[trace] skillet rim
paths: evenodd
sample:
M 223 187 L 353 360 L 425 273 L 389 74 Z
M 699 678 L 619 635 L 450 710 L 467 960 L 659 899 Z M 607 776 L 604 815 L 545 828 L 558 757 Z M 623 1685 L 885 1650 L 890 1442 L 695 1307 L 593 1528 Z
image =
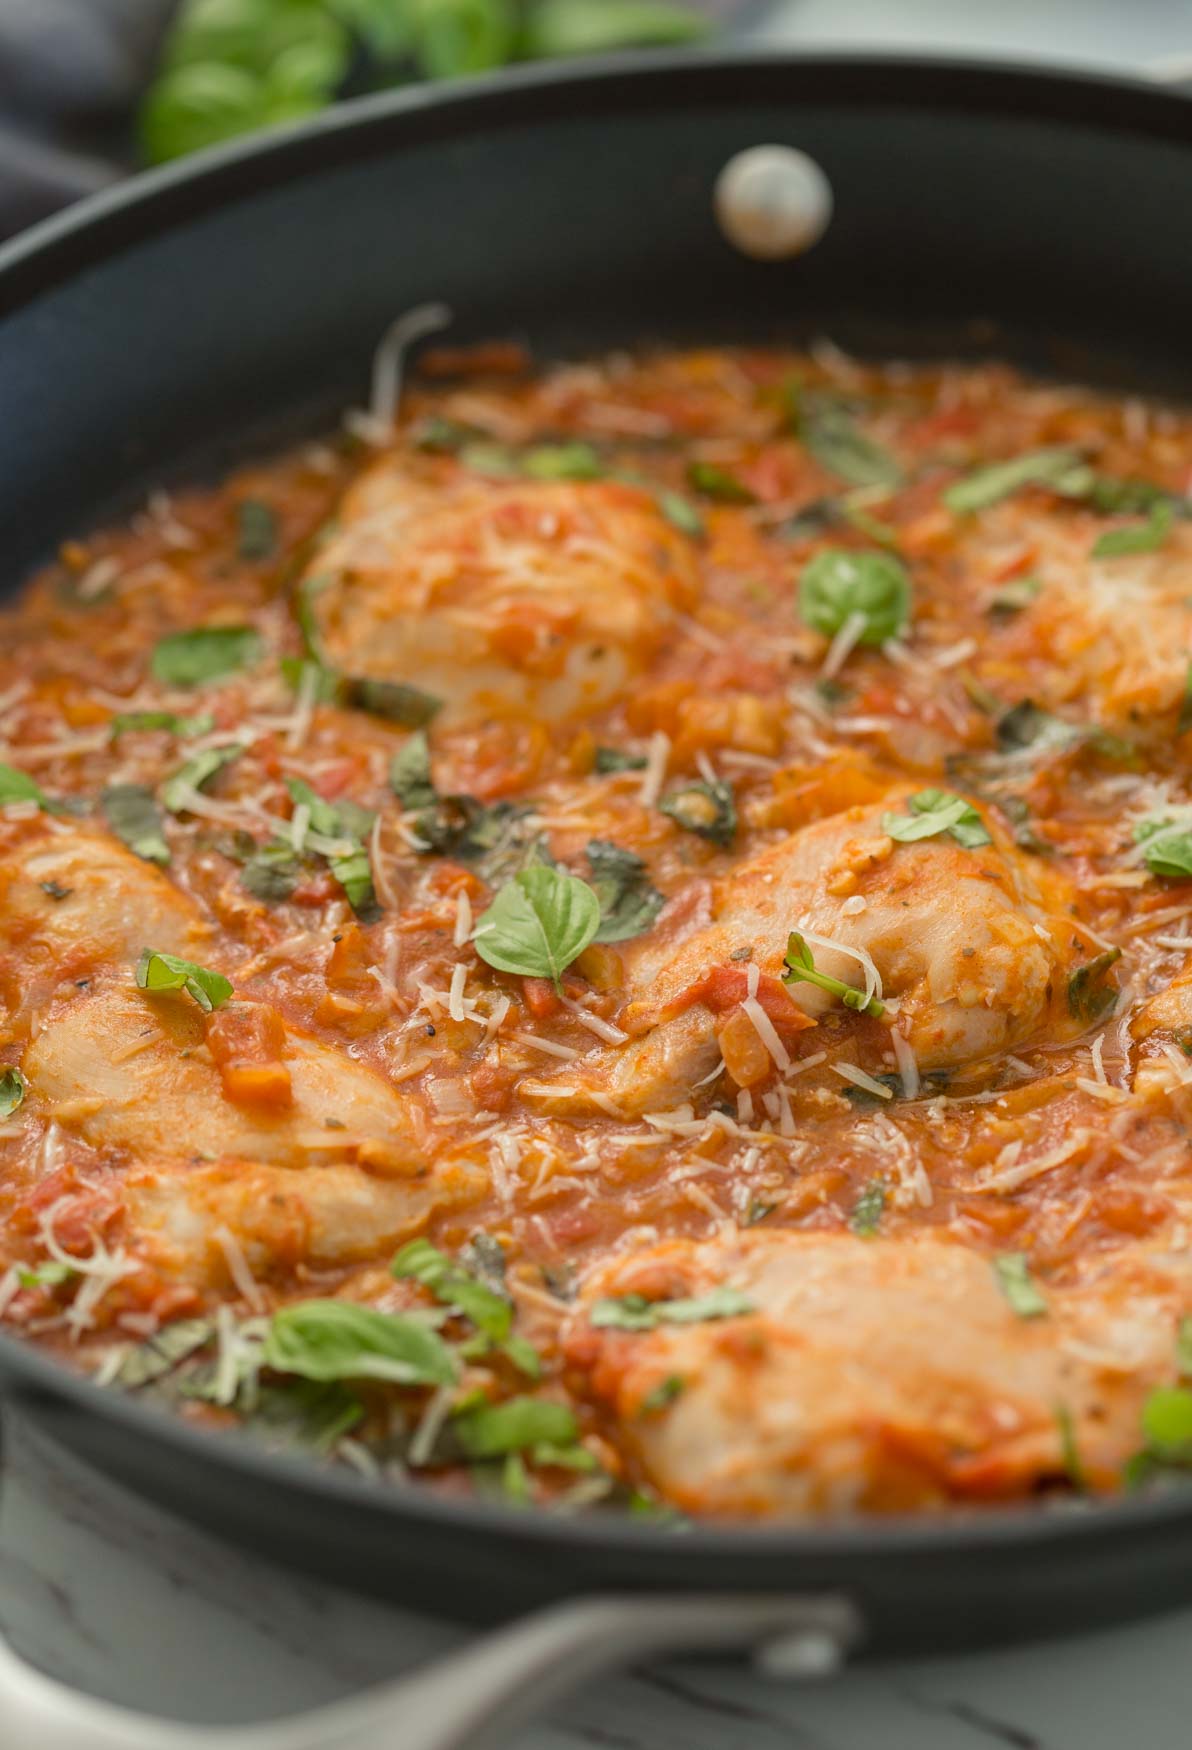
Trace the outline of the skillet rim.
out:
M 0 246 L 0 346 L 5 319 L 60 284 L 141 242 L 290 181 L 399 148 L 491 128 L 649 109 L 653 114 L 766 98 L 830 103 L 1006 116 L 1097 133 L 1128 132 L 1183 145 L 1192 156 L 1192 100 L 1145 77 L 1016 62 L 914 54 L 779 53 L 758 49 L 641 54 L 515 68 L 438 87 L 418 86 L 349 101 L 297 126 L 215 147 L 117 184 L 56 214 Z M 173 1449 L 216 1479 L 279 1486 L 313 1506 L 365 1510 L 392 1531 L 411 1520 L 456 1533 L 558 1549 L 570 1546 L 638 1557 L 666 1552 L 668 1570 L 690 1568 L 695 1581 L 701 1558 L 754 1562 L 759 1585 L 799 1586 L 797 1563 L 948 1555 L 957 1563 L 967 1556 L 1044 1550 L 1155 1535 L 1165 1527 L 1192 1525 L 1192 1491 L 1049 1508 L 1044 1504 L 818 1522 L 691 1523 L 683 1535 L 625 1514 L 521 1514 L 483 1500 L 446 1498 L 415 1486 L 381 1487 L 351 1472 L 255 1447 L 248 1440 L 192 1426 L 177 1415 L 91 1380 L 0 1329 L 0 1397 L 32 1412 L 66 1406 L 152 1444 L 165 1460 Z

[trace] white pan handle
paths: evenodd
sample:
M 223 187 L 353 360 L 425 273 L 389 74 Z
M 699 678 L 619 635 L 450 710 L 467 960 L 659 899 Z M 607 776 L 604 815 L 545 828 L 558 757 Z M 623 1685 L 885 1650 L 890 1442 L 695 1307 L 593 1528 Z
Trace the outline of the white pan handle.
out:
M 826 1597 L 693 1594 L 582 1599 L 529 1616 L 437 1661 L 427 1670 L 300 1716 L 245 1728 L 197 1727 L 143 1715 L 78 1693 L 26 1665 L 0 1638 L 0 1744 L 7 1750 L 496 1750 L 511 1734 L 593 1676 L 664 1653 L 706 1651 L 747 1653 L 773 1675 L 795 1679 L 824 1675 L 836 1669 L 860 1636 L 859 1618 L 847 1601 Z

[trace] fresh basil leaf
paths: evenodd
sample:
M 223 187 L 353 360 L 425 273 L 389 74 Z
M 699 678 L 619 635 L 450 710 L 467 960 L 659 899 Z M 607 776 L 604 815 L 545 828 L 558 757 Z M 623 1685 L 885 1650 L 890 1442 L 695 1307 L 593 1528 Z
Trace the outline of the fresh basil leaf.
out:
M 854 486 L 897 486 L 903 481 L 903 470 L 895 458 L 866 436 L 857 424 L 847 401 L 833 391 L 804 389 L 792 384 L 788 390 L 788 403 L 793 429 L 804 446 L 824 468 Z
M 140 858 L 165 867 L 171 860 L 170 849 L 165 839 L 160 815 L 152 791 L 144 786 L 128 784 L 108 787 L 101 794 L 101 807 L 112 832 Z
M 691 8 L 661 0 L 541 0 L 529 13 L 524 28 L 523 51 L 528 58 L 539 59 L 603 53 L 648 46 L 679 46 L 696 42 L 708 34 L 710 24 Z
M 425 732 L 417 730 L 393 756 L 389 771 L 390 787 L 404 809 L 414 810 L 432 807 L 437 799 L 437 792 L 432 778 L 429 743 Z
M 1084 739 L 1086 732 L 1080 725 L 1072 724 L 1049 713 L 1029 699 L 1025 699 L 1008 710 L 996 723 L 995 732 L 998 748 L 1006 752 L 1016 752 L 1030 747 L 1038 751 L 1062 751 L 1075 747 Z
M 294 804 L 309 808 L 311 828 L 324 839 L 342 841 L 342 849 L 325 848 L 328 869 L 343 888 L 352 908 L 358 912 L 371 908 L 375 898 L 369 854 L 364 842 L 372 828 L 375 818 L 371 812 L 345 799 L 333 804 L 322 798 L 303 780 L 289 777 L 287 787 Z
M 800 982 L 807 982 L 839 998 L 846 1008 L 878 1018 L 885 1013 L 885 1004 L 875 996 L 867 1000 L 864 992 L 816 969 L 812 950 L 801 933 L 791 932 L 784 961 L 787 968 L 782 980 L 788 985 Z
M 909 622 L 912 596 L 910 579 L 903 564 L 892 553 L 823 548 L 809 561 L 801 576 L 799 588 L 799 612 L 806 623 L 827 638 L 835 637 L 854 616 L 863 623 L 856 642 L 875 647 L 901 634 Z
M 340 690 L 343 703 L 407 728 L 416 729 L 428 723 L 442 707 L 442 700 L 412 685 L 364 678 L 344 678 Z
M 594 768 L 598 775 L 608 775 L 628 771 L 637 771 L 644 770 L 648 762 L 646 756 L 631 753 L 614 747 L 598 746 L 595 751 Z
M 756 495 L 732 473 L 711 463 L 693 460 L 687 467 L 686 476 L 689 486 L 703 496 L 716 502 L 733 505 L 751 505 L 757 502 Z
M 254 628 L 246 626 L 201 628 L 166 635 L 154 646 L 150 665 L 153 676 L 165 685 L 187 688 L 201 686 L 257 662 L 262 650 L 261 636 Z
M 649 1331 L 664 1325 L 685 1325 L 752 1314 L 757 1309 L 747 1296 L 732 1287 L 720 1286 L 696 1297 L 667 1300 L 652 1300 L 637 1294 L 596 1300 L 590 1309 L 589 1317 L 593 1326 L 633 1331 Z
M 672 490 L 663 489 L 656 494 L 656 502 L 661 513 L 674 528 L 694 540 L 703 540 L 706 535 L 706 528 L 703 520 L 695 506 L 681 494 Z
M 1117 989 L 1107 978 L 1108 971 L 1121 957 L 1121 948 L 1113 948 L 1102 953 L 1073 973 L 1068 980 L 1067 997 L 1069 1010 L 1073 1017 L 1089 1026 L 1097 1021 L 1116 1001 Z
M 678 788 L 660 799 L 657 808 L 681 827 L 723 848 L 731 846 L 737 831 L 738 819 L 733 789 L 726 783 L 719 780 L 713 782 L 693 781 Z
M 1033 575 L 1012 579 L 1000 588 L 990 600 L 987 611 L 995 617 L 1008 618 L 1026 610 L 1039 595 L 1043 587 L 1042 580 Z
M 626 940 L 641 934 L 650 927 L 665 904 L 664 896 L 653 887 L 648 878 L 644 861 L 635 854 L 608 840 L 593 839 L 588 842 L 587 853 L 592 876 L 591 885 L 600 905 L 600 925 L 593 939 L 597 942 L 610 943 Z
M 0 1119 L 7 1119 L 20 1107 L 25 1097 L 26 1085 L 20 1070 L 13 1066 L 5 1066 L 0 1074 Z
M 244 1433 L 271 1451 L 293 1451 L 324 1455 L 331 1453 L 341 1438 L 359 1424 L 365 1413 L 363 1402 L 340 1381 L 325 1382 L 296 1377 L 257 1385 L 249 1406 L 241 1408 L 241 1426 Z
M 886 1186 L 879 1178 L 868 1182 L 861 1192 L 853 1208 L 849 1221 L 850 1230 L 859 1237 L 873 1237 L 878 1233 L 887 1198 Z
M 1016 1315 L 1026 1319 L 1047 1315 L 1047 1303 L 1030 1276 L 1029 1261 L 1024 1252 L 999 1254 L 993 1261 L 993 1268 L 1002 1292 Z
M 675 1402 L 685 1389 L 686 1382 L 682 1375 L 672 1374 L 665 1377 L 642 1398 L 639 1408 L 638 1415 L 649 1416 L 658 1414 Z
M 560 444 L 537 446 L 524 453 L 521 460 L 522 471 L 535 479 L 585 481 L 601 478 L 605 472 L 603 461 L 594 447 L 586 442 L 577 441 Z
M 510 1337 L 513 1321 L 513 1306 L 507 1298 L 456 1265 L 441 1251 L 424 1239 L 415 1239 L 402 1248 L 393 1259 L 390 1267 L 393 1277 L 413 1279 L 429 1290 L 436 1300 L 462 1314 L 493 1343 L 502 1344 Z
M 474 1233 L 461 1251 L 460 1262 L 462 1266 L 500 1293 L 504 1292 L 506 1269 L 505 1250 L 500 1240 L 482 1230 Z
M 272 557 L 276 550 L 279 532 L 277 515 L 270 505 L 258 500 L 248 499 L 240 502 L 236 507 L 238 536 L 237 551 L 239 559 L 251 562 L 258 562 Z
M 525 826 L 526 807 L 501 800 L 489 807 L 469 796 L 451 795 L 437 798 L 433 805 L 417 814 L 412 826 L 426 854 L 444 854 L 476 864 L 492 885 L 540 859 L 540 839 Z
M 555 868 L 538 866 L 523 871 L 504 884 L 478 922 L 474 939 L 477 952 L 491 967 L 525 976 L 548 977 L 559 987 L 562 973 L 595 938 L 601 922 L 599 900 L 588 883 Z
M 318 1381 L 377 1379 L 404 1385 L 439 1385 L 453 1382 L 458 1372 L 450 1348 L 430 1326 L 413 1318 L 384 1312 L 355 1302 L 323 1298 L 286 1306 L 273 1315 L 264 1344 L 264 1363 L 274 1370 Z
M 1133 835 L 1135 842 L 1144 845 L 1143 859 L 1147 867 L 1153 874 L 1172 879 L 1192 878 L 1192 823 L 1151 817 L 1135 826 Z
M 271 841 L 255 850 L 244 865 L 241 876 L 242 883 L 250 894 L 267 904 L 279 903 L 289 898 L 293 892 L 301 872 L 301 865 L 290 844 L 281 839 Z
M 182 740 L 209 733 L 214 727 L 215 719 L 209 715 L 182 716 L 166 711 L 145 710 L 119 714 L 113 717 L 108 726 L 113 741 L 126 732 L 166 731 Z
M 186 992 L 205 1013 L 221 1007 L 233 994 L 233 985 L 223 975 L 171 954 L 145 948 L 136 967 L 136 984 L 140 988 L 153 993 L 168 992 Z
M 1144 1404 L 1142 1415 L 1142 1428 L 1148 1451 L 1163 1462 L 1192 1466 L 1192 1391 L 1184 1386 L 1157 1388 L 1150 1393 Z
M 1057 446 L 1030 452 L 1014 458 L 980 467 L 947 489 L 942 496 L 945 506 L 956 514 L 973 513 L 989 507 L 1027 487 L 1040 486 L 1064 493 L 1067 488 L 1079 488 L 1086 478 L 1086 466 L 1078 450 L 1067 446 Z
M 917 793 L 908 798 L 909 815 L 900 815 L 888 812 L 882 816 L 882 831 L 899 842 L 913 842 L 945 833 L 966 849 L 978 848 L 991 843 L 991 837 L 978 812 L 965 798 L 948 791 L 929 789 Z
M 174 1371 L 181 1363 L 214 1340 L 215 1332 L 214 1321 L 207 1319 L 179 1320 L 166 1325 L 151 1337 L 131 1349 L 123 1358 L 112 1382 L 125 1390 L 136 1390 Z
M 1117 528 L 1102 534 L 1094 544 L 1091 555 L 1095 560 L 1155 551 L 1164 544 L 1174 522 L 1174 511 L 1169 501 L 1161 500 L 1154 505 L 1146 522 Z
M 486 1404 L 467 1410 L 453 1419 L 450 1430 L 466 1457 L 474 1461 L 503 1456 L 508 1453 L 525 1451 L 541 1444 L 565 1448 L 577 1440 L 578 1428 L 574 1414 L 565 1406 L 551 1401 L 525 1397 L 515 1397 L 496 1404 Z
M 307 656 L 330 675 L 331 671 L 323 659 L 316 608 L 315 604 L 320 595 L 335 584 L 336 579 L 327 573 L 313 573 L 305 576 L 298 583 L 294 593 L 295 614 Z M 334 678 L 338 686 L 338 677 Z
M 296 694 L 301 692 L 316 704 L 336 704 L 342 701 L 342 681 L 340 676 L 313 658 L 282 657 L 279 665 L 283 680 Z
M 491 435 L 478 427 L 440 415 L 432 415 L 419 422 L 412 436 L 413 445 L 418 449 L 431 454 L 457 454 L 469 443 L 490 441 Z
M 201 791 L 220 770 L 240 757 L 244 750 L 243 744 L 237 743 L 201 750 L 164 781 L 160 794 L 163 805 L 172 813 L 181 813 L 187 810 L 191 796 Z
M 17 1277 L 22 1287 L 29 1288 L 39 1287 L 49 1289 L 65 1285 L 76 1278 L 78 1271 L 62 1261 L 50 1259 L 33 1268 L 17 1268 Z
M 41 787 L 27 774 L 7 764 L 0 764 L 0 808 L 16 803 L 35 801 L 41 809 L 49 811 L 53 806 Z
M 1159 503 L 1183 506 L 1186 502 L 1168 490 L 1144 479 L 1132 478 L 1124 479 L 1095 475 L 1090 485 L 1088 496 L 1094 507 L 1105 514 L 1147 514 Z

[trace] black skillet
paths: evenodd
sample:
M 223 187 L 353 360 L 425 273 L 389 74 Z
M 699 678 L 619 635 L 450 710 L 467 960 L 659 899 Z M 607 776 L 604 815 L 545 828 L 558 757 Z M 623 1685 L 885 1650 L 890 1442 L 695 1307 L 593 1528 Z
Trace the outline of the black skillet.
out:
M 1192 393 L 1192 102 L 1140 82 L 941 62 L 736 56 L 638 59 L 588 70 L 547 70 L 355 103 L 295 133 L 214 153 L 90 201 L 0 250 L 0 546 L 7 589 L 62 539 L 132 506 L 148 486 L 215 470 L 245 449 L 311 428 L 363 394 L 370 350 L 397 310 L 440 299 L 457 313 L 452 340 L 523 336 L 541 358 L 645 341 L 795 339 L 821 334 L 867 352 L 1007 357 L 1040 370 L 1176 397 Z M 925 1649 L 1067 1631 L 1192 1598 L 1192 1499 L 1170 1498 L 839 1525 L 691 1529 L 679 1535 L 605 1514 L 567 1520 L 441 1500 L 266 1455 L 233 1438 L 208 1436 L 77 1378 L 12 1338 L 0 1339 L 0 1384 L 65 1445 L 139 1491 L 243 1543 L 363 1590 L 479 1621 L 596 1591 L 832 1595 L 849 1600 L 867 1646 Z M 714 218 L 712 190 L 723 165 L 742 149 L 776 141 L 808 153 L 830 183 L 835 213 L 816 247 L 792 259 L 759 263 L 729 245 Z

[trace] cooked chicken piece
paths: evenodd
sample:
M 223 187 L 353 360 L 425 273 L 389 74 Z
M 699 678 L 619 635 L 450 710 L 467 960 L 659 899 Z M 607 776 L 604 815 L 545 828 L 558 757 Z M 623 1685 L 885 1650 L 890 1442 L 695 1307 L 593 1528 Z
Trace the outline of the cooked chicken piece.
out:
M 712 920 L 677 938 L 661 928 L 626 946 L 627 997 L 619 1025 L 632 1034 L 647 1033 L 652 1049 L 632 1059 L 633 1046 L 596 1050 L 552 1076 L 523 1081 L 519 1091 L 530 1103 L 560 1111 L 594 1110 L 590 1093 L 631 1081 L 637 1111 L 666 1102 L 664 1090 L 707 1074 L 708 1047 L 715 1030 L 707 980 L 723 968 L 741 975 L 749 962 L 770 979 L 781 976 L 791 930 L 832 939 L 830 947 L 811 942 L 815 969 L 856 988 L 864 986 L 866 956 L 876 970 L 886 999 L 896 999 L 884 1019 L 898 1028 L 924 1071 L 967 1063 L 1015 1047 L 1051 1020 L 1053 1030 L 1069 1028 L 1065 984 L 1073 956 L 1072 889 L 1065 878 L 1021 853 L 996 829 L 994 843 L 968 850 L 946 835 L 906 843 L 894 841 L 881 828 L 884 812 L 904 813 L 908 791 L 899 789 L 877 807 L 858 807 L 808 826 L 741 865 L 714 893 Z M 840 1009 L 840 999 L 808 982 L 789 986 L 790 1003 L 805 1017 Z M 772 988 L 771 1008 L 782 1025 L 781 993 Z
M 950 1497 L 1005 1498 L 1029 1494 L 1041 1481 L 1066 1477 L 1065 1424 L 1069 1425 L 1081 1469 L 1094 1486 L 1113 1487 L 1123 1462 L 1139 1445 L 1139 1413 L 1148 1389 L 1171 1378 L 1178 1318 L 1192 1307 L 1192 1264 L 1185 1252 L 1138 1249 L 1136 1263 L 1102 1257 L 1090 1263 L 1082 1286 L 1044 1291 L 1048 1315 L 1026 1319 L 1011 1309 L 989 1261 L 946 1239 L 875 1240 L 789 1232 L 745 1233 L 703 1244 L 675 1240 L 607 1268 L 585 1286 L 586 1311 L 576 1314 L 564 1340 L 572 1380 L 615 1418 L 617 1437 L 651 1483 L 685 1511 L 740 1516 L 838 1514 L 860 1509 L 890 1511 L 932 1505 Z M 586 1315 L 596 1299 L 637 1293 L 656 1300 L 700 1295 L 726 1284 L 743 1292 L 751 1312 L 637 1333 L 593 1326 Z
M 20 954 L 18 999 L 30 1005 L 45 997 L 47 984 L 55 987 L 106 965 L 134 964 L 145 944 L 193 958 L 207 933 L 194 906 L 157 868 L 130 853 L 108 835 L 82 826 L 39 823 L 32 832 L 26 830 L 0 850 L 0 942 L 5 950 Z
M 464 479 L 452 488 L 431 490 L 383 463 L 349 495 L 343 508 L 343 534 L 320 553 L 306 585 L 317 633 L 328 662 L 351 676 L 412 684 L 447 701 L 443 721 L 525 711 L 551 719 L 579 716 L 622 696 L 652 657 L 679 607 L 690 601 L 695 585 L 691 542 L 670 526 L 645 492 L 619 484 Z
M 283 1167 L 236 1160 L 193 1169 L 181 1166 L 138 1172 L 128 1178 L 124 1201 L 134 1230 L 144 1238 L 149 1259 L 164 1274 L 199 1289 L 228 1287 L 227 1240 L 238 1246 L 253 1274 L 261 1277 L 306 1263 L 322 1268 L 370 1259 L 419 1230 L 435 1209 L 467 1203 L 482 1194 L 486 1179 L 480 1170 L 465 1163 L 442 1163 L 424 1177 L 380 1178 L 354 1164 L 314 1165 L 300 1174 Z
M 1191 957 L 1168 987 L 1148 1000 L 1135 1014 L 1130 1027 L 1131 1036 L 1144 1048 L 1133 1077 L 1133 1089 L 1138 1094 L 1159 1093 L 1182 1085 L 1191 1073 L 1189 1051 L 1192 1046 L 1192 961 Z
M 22 1067 L 30 1088 L 57 1122 L 77 1129 L 90 1144 L 147 1158 L 241 1159 L 302 1168 L 351 1157 L 380 1174 L 417 1175 L 424 1165 L 409 1105 L 370 1069 L 291 1028 L 285 1032 L 283 1063 L 289 1074 L 292 1100 L 280 1109 L 230 1099 L 206 1041 L 208 1022 L 196 1006 L 183 996 L 149 996 L 129 984 L 109 984 L 74 1002 L 46 1026 L 26 1052 Z

